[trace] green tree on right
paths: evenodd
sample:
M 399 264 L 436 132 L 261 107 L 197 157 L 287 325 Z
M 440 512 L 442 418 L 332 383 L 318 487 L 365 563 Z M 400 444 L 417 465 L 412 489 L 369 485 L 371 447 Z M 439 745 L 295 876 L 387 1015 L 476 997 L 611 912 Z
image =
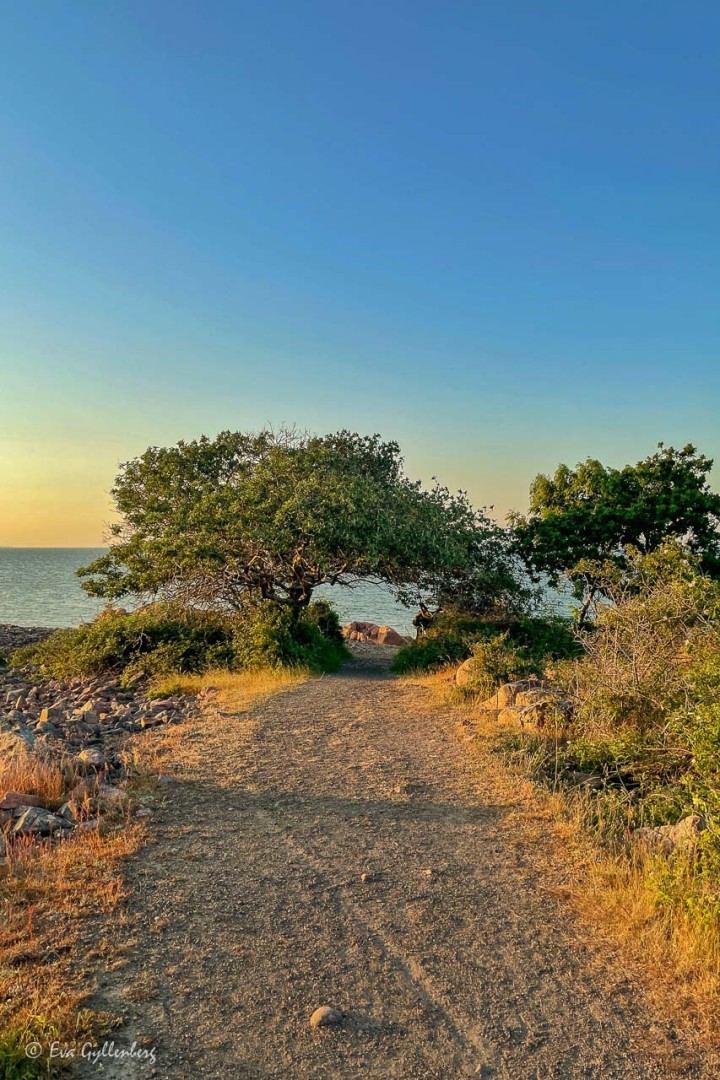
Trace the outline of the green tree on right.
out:
M 531 484 L 529 513 L 509 516 L 516 550 L 535 581 L 545 577 L 555 588 L 568 579 L 579 604 L 578 621 L 583 626 L 597 602 L 611 594 L 613 584 L 627 579 L 633 551 L 646 554 L 657 550 L 667 539 L 674 539 L 699 560 L 703 572 L 720 579 L 720 496 L 710 489 L 708 478 L 713 462 L 690 444 L 679 450 L 659 444 L 656 452 L 636 464 L 617 469 L 590 458 L 572 469 L 561 463 L 552 476 L 538 475 Z

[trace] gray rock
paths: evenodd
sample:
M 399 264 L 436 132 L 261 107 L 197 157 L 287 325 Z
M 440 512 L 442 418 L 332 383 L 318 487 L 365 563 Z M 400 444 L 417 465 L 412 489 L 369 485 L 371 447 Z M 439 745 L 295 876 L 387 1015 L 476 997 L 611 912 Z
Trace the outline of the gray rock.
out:
M 63 722 L 64 716 L 63 711 L 53 706 L 54 707 L 44 707 L 41 711 L 39 717 L 40 722 L 59 723 Z
M 62 733 L 58 727 L 54 724 L 47 721 L 40 721 L 35 728 L 35 733 L 46 735 L 57 738 L 62 736 Z
M 8 761 L 25 759 L 29 757 L 34 740 L 34 735 L 25 729 L 0 733 L 0 758 Z
M 128 794 L 122 789 L 109 784 L 101 783 L 98 786 L 96 795 L 99 805 L 106 809 L 124 806 L 128 800 Z
M 631 838 L 633 844 L 640 847 L 649 853 L 669 855 L 678 850 L 691 851 L 697 843 L 700 833 L 705 830 L 706 824 L 701 815 L 692 814 L 673 825 L 666 825 L 649 828 L 639 828 L 634 831 Z
M 82 817 L 81 809 L 78 803 L 74 800 L 70 800 L 63 804 L 57 812 L 57 816 L 62 818 L 72 824 L 79 822 Z
M 81 751 L 77 759 L 78 763 L 84 771 L 91 770 L 102 770 L 106 764 L 105 756 L 101 750 L 92 747 L 88 747 Z
M 71 824 L 66 820 L 40 807 L 33 806 L 28 808 L 22 815 L 14 826 L 13 835 L 26 835 L 49 836 L 65 832 L 72 828 Z

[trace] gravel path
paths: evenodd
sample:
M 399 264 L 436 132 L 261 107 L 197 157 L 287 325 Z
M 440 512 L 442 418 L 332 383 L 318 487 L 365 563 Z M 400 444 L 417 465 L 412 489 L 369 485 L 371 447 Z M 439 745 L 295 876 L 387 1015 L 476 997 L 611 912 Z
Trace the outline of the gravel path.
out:
M 507 806 L 493 804 L 491 781 L 473 768 L 451 719 L 427 707 L 423 690 L 388 677 L 386 652 L 367 649 L 340 674 L 298 686 L 241 716 L 197 718 L 186 723 L 179 777 L 169 785 L 167 805 L 152 821 L 157 840 L 130 863 L 130 920 L 124 931 L 127 961 L 101 978 L 94 1005 L 121 1011 L 128 1019 L 115 1038 L 116 1047 L 129 1047 L 135 1037 L 156 1048 L 156 1071 L 132 1058 L 119 1065 L 104 1059 L 104 1077 L 230 1078 L 451 1080 L 467 1076 L 517 1079 L 709 1077 L 651 1016 L 643 998 L 614 960 L 583 944 L 562 905 L 547 887 L 547 876 L 512 838 Z M 346 1011 L 338 1029 L 310 1030 L 308 1016 L 323 1003 Z

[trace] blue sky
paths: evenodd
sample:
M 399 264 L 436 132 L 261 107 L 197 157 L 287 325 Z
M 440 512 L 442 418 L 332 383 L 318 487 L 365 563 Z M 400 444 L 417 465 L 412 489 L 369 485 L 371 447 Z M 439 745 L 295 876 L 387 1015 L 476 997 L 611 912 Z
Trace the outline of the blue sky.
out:
M 346 427 L 399 439 L 413 475 L 439 477 L 502 512 L 523 505 L 532 475 L 592 455 L 617 465 L 650 453 L 657 442 L 694 443 L 720 456 L 716 416 L 720 389 L 720 8 L 709 3 L 354 2 L 69 2 L 0 4 L 0 543 L 97 544 L 110 511 L 107 492 L 118 463 L 152 445 L 220 430 L 291 422 L 323 432 Z

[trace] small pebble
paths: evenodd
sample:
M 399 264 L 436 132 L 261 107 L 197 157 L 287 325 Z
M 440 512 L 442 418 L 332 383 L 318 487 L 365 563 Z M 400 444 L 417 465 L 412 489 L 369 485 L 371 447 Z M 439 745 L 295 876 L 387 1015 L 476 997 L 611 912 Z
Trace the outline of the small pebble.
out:
M 342 1023 L 343 1017 L 343 1013 L 339 1010 L 335 1008 L 327 1006 L 321 1006 L 314 1011 L 310 1018 L 310 1027 L 315 1028 L 330 1026 L 336 1026 Z

